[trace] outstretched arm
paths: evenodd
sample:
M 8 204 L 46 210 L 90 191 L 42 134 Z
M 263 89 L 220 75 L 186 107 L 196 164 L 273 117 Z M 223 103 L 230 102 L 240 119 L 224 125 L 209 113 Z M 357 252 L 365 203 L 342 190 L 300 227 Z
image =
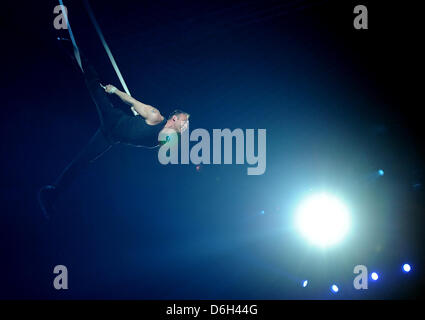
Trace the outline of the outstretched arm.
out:
M 125 103 L 133 107 L 136 111 L 139 114 L 145 119 L 148 124 L 154 125 L 160 122 L 165 118 L 160 114 L 159 110 L 154 107 L 150 105 L 145 104 L 137 100 L 130 96 L 126 93 L 119 90 L 115 87 L 111 85 L 107 85 L 105 88 L 105 91 L 110 94 L 115 94 Z

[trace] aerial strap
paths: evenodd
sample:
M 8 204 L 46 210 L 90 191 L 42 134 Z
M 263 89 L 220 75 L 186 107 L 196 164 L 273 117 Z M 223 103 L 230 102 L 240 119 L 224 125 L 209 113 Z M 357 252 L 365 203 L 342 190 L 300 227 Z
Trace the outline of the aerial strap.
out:
M 105 50 L 116 73 L 120 81 L 123 88 L 128 95 L 131 96 L 130 92 L 120 71 L 117 64 L 107 43 L 100 28 L 99 24 L 98 24 L 93 12 L 88 1 L 89 0 L 84 0 L 84 4 L 90 18 L 93 24 Z M 136 117 L 138 115 L 137 111 L 132 107 L 131 108 L 132 112 Z M 77 46 L 75 45 L 74 49 Z M 70 30 L 70 34 L 72 34 L 71 32 Z M 62 2 L 61 0 L 58 1 Z
M 83 73 L 84 71 L 82 65 L 81 59 L 80 52 L 77 45 L 70 25 L 69 22 L 67 14 L 67 10 L 65 6 L 63 5 L 63 1 L 61 0 L 59 0 L 59 3 L 61 7 L 61 9 L 67 25 L 67 29 L 69 32 L 70 38 L 72 42 L 74 51 L 74 54 L 77 62 L 82 71 Z

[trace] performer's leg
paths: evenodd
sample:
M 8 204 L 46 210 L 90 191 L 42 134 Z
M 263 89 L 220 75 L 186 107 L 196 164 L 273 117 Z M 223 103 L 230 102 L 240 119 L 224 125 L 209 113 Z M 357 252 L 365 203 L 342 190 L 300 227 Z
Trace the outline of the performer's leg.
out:
M 110 149 L 112 145 L 110 143 L 104 136 L 99 129 L 90 140 L 89 142 L 63 171 L 54 184 L 59 193 L 61 193 L 67 189 L 71 184 L 76 176 L 89 165 Z
M 116 125 L 119 119 L 125 115 L 126 115 L 123 111 L 114 107 L 108 97 L 108 95 L 100 85 L 100 79 L 95 69 L 89 62 L 87 58 L 81 50 L 79 50 L 84 72 L 82 73 L 87 87 L 98 112 L 100 123 L 100 128 L 105 136 L 113 142 L 112 130 Z M 68 56 L 79 71 L 81 71 L 74 56 L 74 49 L 70 40 L 61 38 L 62 40 L 58 42 L 63 50 Z
M 77 176 L 89 166 L 89 164 L 97 159 L 112 147 L 111 143 L 103 134 L 100 129 L 98 130 L 81 152 L 75 157 L 58 178 L 53 185 L 46 186 L 41 189 L 39 195 L 39 199 L 41 207 L 47 219 L 54 210 L 54 205 L 59 196 L 66 190 L 67 190 Z
M 92 65 L 91 66 L 85 58 L 84 61 L 84 71 L 85 82 L 90 94 L 92 99 L 96 106 L 100 121 L 102 131 L 105 136 L 113 142 L 114 142 L 114 137 L 112 136 L 112 132 L 114 128 L 117 124 L 120 119 L 127 116 L 123 111 L 114 107 L 107 95 L 108 95 L 100 85 L 99 77 Z

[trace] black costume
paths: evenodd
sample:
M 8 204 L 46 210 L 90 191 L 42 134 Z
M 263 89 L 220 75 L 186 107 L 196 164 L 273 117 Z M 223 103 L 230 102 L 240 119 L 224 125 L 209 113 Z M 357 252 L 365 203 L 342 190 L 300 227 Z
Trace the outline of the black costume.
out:
M 76 176 L 92 162 L 97 159 L 112 147 L 113 144 L 120 143 L 141 147 L 155 148 L 155 146 L 159 146 L 158 135 L 166 123 L 165 119 L 160 123 L 156 125 L 148 125 L 143 117 L 139 116 L 130 116 L 123 111 L 114 107 L 109 99 L 108 95 L 100 85 L 99 77 L 93 67 L 84 60 L 84 75 L 86 84 L 92 98 L 96 106 L 100 121 L 100 127 L 85 147 L 72 161 L 65 169 L 53 185 L 46 186 L 41 189 L 39 196 L 40 204 L 46 216 L 49 217 L 49 211 L 53 210 L 53 204 L 61 193 L 68 188 Z

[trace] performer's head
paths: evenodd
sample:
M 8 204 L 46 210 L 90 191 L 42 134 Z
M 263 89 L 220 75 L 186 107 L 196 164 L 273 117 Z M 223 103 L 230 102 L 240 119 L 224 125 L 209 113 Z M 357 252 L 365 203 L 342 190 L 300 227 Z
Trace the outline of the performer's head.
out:
M 188 128 L 189 120 L 190 115 L 188 113 L 178 109 L 176 110 L 175 110 L 169 115 L 168 119 L 167 124 L 169 124 L 169 127 L 173 129 L 178 133 L 182 133 L 184 131 Z

